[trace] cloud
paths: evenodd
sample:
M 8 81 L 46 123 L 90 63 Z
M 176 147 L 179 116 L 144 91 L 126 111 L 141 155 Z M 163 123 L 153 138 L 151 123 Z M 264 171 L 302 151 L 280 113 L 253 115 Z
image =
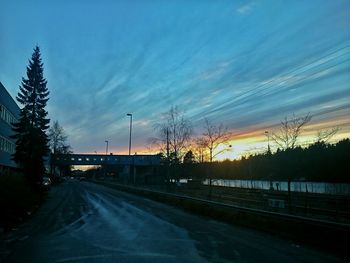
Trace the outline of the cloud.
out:
M 251 13 L 256 4 L 255 2 L 250 2 L 250 3 L 243 5 L 236 9 L 237 12 L 243 15 L 247 15 Z
M 111 148 L 120 151 L 128 148 L 128 118 L 124 115 L 130 111 L 134 116 L 133 146 L 139 148 L 146 144 L 148 138 L 154 136 L 153 125 L 160 121 L 163 112 L 176 105 L 183 109 L 201 134 L 202 120 L 206 116 L 218 123 L 222 122 L 234 130 L 243 134 L 258 128 L 273 127 L 285 114 L 310 112 L 326 120 L 337 119 L 350 109 L 346 101 L 350 99 L 349 89 L 350 53 L 350 32 L 336 26 L 338 11 L 343 9 L 342 4 L 332 1 L 316 6 L 309 2 L 292 2 L 287 5 L 259 5 L 259 12 L 255 12 L 256 2 L 249 2 L 235 9 L 227 1 L 194 3 L 186 1 L 182 3 L 152 1 L 142 5 L 113 1 L 108 4 L 99 6 L 98 10 L 103 14 L 100 18 L 95 6 L 84 5 L 84 15 L 79 12 L 78 5 L 72 7 L 62 20 L 44 5 L 36 7 L 35 11 L 54 18 L 42 23 L 38 16 L 28 21 L 23 18 L 33 7 L 23 10 L 9 4 L 1 19 L 3 25 L 11 25 L 11 30 L 4 30 L 2 46 L 0 53 L 1 80 L 13 95 L 17 93 L 17 86 L 24 71 L 32 46 L 39 38 L 43 53 L 43 61 L 50 91 L 49 112 L 51 118 L 59 120 L 66 129 L 75 151 L 90 152 L 105 148 L 104 141 L 109 139 Z M 57 10 L 67 9 L 62 4 Z M 232 16 L 232 12 L 237 12 L 242 15 Z M 249 14 L 249 20 L 243 16 Z

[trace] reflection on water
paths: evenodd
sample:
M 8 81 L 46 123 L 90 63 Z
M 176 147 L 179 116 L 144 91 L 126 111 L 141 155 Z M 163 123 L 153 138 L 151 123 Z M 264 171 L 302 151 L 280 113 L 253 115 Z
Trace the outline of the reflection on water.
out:
M 298 192 L 324 193 L 331 194 L 350 194 L 350 184 L 340 183 L 311 182 L 291 182 L 291 191 Z M 212 184 L 217 186 L 236 187 L 241 188 L 256 189 L 260 189 L 269 190 L 271 187 L 275 190 L 284 191 L 288 191 L 288 181 L 274 181 L 250 180 L 237 180 L 215 179 L 217 180 L 212 180 Z M 187 179 L 181 179 L 180 182 L 183 183 L 187 183 Z M 206 179 L 203 183 L 208 185 L 210 180 Z

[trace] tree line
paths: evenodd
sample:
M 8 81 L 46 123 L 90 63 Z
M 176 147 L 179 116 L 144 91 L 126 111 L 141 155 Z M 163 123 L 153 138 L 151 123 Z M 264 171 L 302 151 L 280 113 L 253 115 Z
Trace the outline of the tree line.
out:
M 213 179 L 230 179 L 253 180 L 315 181 L 346 183 L 350 183 L 350 178 L 348 171 L 350 156 L 350 140 L 347 138 L 333 144 L 325 142 L 316 142 L 305 148 L 298 146 L 292 149 L 278 150 L 274 153 L 268 152 L 260 154 L 251 155 L 240 160 L 226 160 L 222 162 L 205 162 L 201 163 L 197 162 L 185 162 L 180 165 L 178 176 L 181 178 L 189 178 L 202 180 L 210 178 Z
M 300 146 L 299 139 L 306 125 L 310 122 L 312 117 L 309 113 L 300 117 L 293 115 L 282 120 L 279 127 L 271 132 L 264 133 L 276 150 L 272 153 L 270 143 L 264 153 L 250 155 L 238 160 L 226 160 L 222 162 L 215 161 L 216 157 L 223 152 L 231 150 L 230 140 L 234 139 L 232 133 L 222 123 L 214 124 L 208 119 L 204 117 L 202 133 L 194 137 L 194 130 L 191 123 L 177 107 L 172 107 L 163 116 L 163 122 L 155 125 L 157 136 L 151 139 L 151 143 L 159 150 L 164 164 L 162 173 L 167 174 L 168 179 L 192 178 L 199 179 L 209 179 L 209 184 L 215 179 L 282 180 L 300 180 L 342 182 L 349 182 L 350 178 L 347 176 L 346 163 L 350 158 L 350 146 L 349 139 L 345 139 L 333 144 L 328 141 L 338 132 L 338 127 L 318 131 L 315 137 L 314 142 L 305 147 Z

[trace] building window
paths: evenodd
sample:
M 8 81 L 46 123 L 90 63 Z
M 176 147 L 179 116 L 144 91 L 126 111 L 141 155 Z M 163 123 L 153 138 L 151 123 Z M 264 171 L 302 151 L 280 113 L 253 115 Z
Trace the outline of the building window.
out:
M 13 143 L 13 142 L 9 140 L 4 137 L 0 136 L 0 151 L 6 152 L 11 154 L 15 153 L 15 143 Z
M 0 118 L 2 119 L 9 124 L 11 124 L 17 122 L 17 120 L 14 116 L 5 106 L 0 104 Z

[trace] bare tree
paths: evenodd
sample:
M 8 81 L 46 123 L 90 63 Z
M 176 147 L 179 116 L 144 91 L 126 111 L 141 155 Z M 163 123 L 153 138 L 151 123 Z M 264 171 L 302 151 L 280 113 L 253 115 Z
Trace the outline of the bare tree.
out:
M 64 131 L 63 127 L 57 122 L 59 121 L 54 121 L 53 125 L 50 127 L 48 136 L 50 140 L 50 148 L 52 153 L 55 154 L 61 153 L 65 151 L 67 151 L 67 136 Z
M 177 162 L 182 159 L 187 150 L 190 143 L 191 136 L 193 131 L 191 122 L 187 119 L 185 117 L 183 113 L 181 113 L 177 107 L 171 107 L 169 111 L 164 114 L 164 122 L 156 124 L 155 128 L 158 134 L 156 138 L 151 139 L 153 143 L 157 145 L 161 152 L 165 153 L 168 159 L 172 156 L 173 161 Z
M 208 153 L 209 157 L 209 161 L 212 162 L 216 156 L 223 152 L 228 150 L 232 146 L 227 143 L 231 134 L 225 126 L 221 123 L 217 125 L 212 124 L 206 117 L 203 122 L 205 122 L 203 135 L 200 139 L 201 146 L 205 148 Z M 212 166 L 210 166 L 209 175 L 208 173 L 209 183 L 209 199 L 212 195 L 212 184 L 213 180 L 212 176 L 213 176 Z M 219 145 L 223 145 L 228 146 L 218 151 Z
M 205 127 L 204 125 L 205 130 L 203 134 L 202 140 L 203 146 L 204 144 L 207 149 L 209 154 L 209 161 L 212 162 L 215 157 L 221 153 L 228 150 L 231 146 L 227 144 L 227 142 L 231 134 L 228 130 L 222 123 L 217 126 L 218 125 L 214 125 L 206 118 L 204 119 L 205 123 Z M 223 149 L 219 151 L 217 151 L 217 150 L 220 145 L 223 145 L 228 146 Z
M 329 141 L 340 129 L 339 127 L 329 128 L 331 129 L 322 130 L 318 131 L 317 134 L 316 142 L 325 142 L 325 143 Z
M 193 143 L 192 148 L 192 150 L 195 156 L 196 161 L 202 163 L 207 160 L 209 159 L 207 151 L 207 143 L 205 139 L 203 138 L 196 138 Z
M 297 117 L 293 114 L 290 118 L 286 117 L 281 121 L 281 125 L 278 131 L 274 133 L 271 134 L 270 138 L 276 143 L 278 147 L 285 150 L 286 149 L 294 149 L 296 146 L 298 138 L 303 130 L 303 127 L 311 120 L 312 116 L 308 113 L 306 116 L 298 117 Z
M 67 142 L 67 136 L 64 131 L 63 127 L 57 122 L 59 121 L 55 121 L 51 127 L 50 127 L 48 136 L 50 140 L 50 145 L 51 153 L 54 155 L 60 154 L 61 155 L 67 154 L 71 153 L 71 148 L 69 144 Z M 54 166 L 54 162 L 52 158 L 51 159 L 50 163 L 51 169 L 51 174 L 53 174 Z M 60 167 L 60 174 L 62 171 L 62 167 Z

